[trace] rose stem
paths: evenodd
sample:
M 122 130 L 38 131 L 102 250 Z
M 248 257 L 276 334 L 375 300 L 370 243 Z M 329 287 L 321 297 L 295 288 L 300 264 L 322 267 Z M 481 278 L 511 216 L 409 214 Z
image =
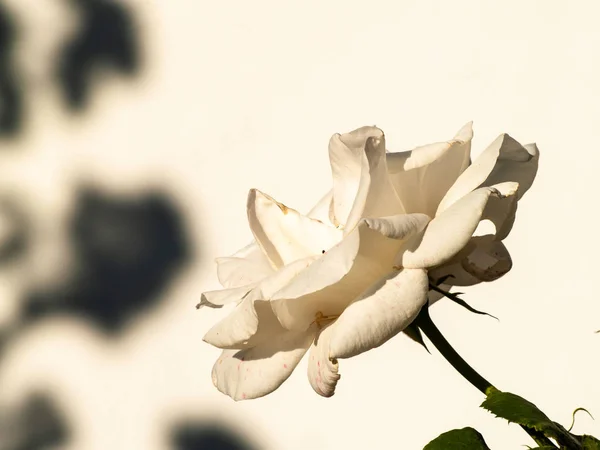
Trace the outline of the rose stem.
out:
M 489 388 L 494 388 L 494 386 L 477 372 L 459 355 L 445 338 L 433 322 L 430 317 L 427 304 L 421 310 L 414 322 L 428 338 L 447 361 L 468 381 L 481 392 L 485 395 Z M 558 448 L 545 436 L 536 430 L 521 426 L 538 445 L 543 446 L 549 446 L 553 448 Z

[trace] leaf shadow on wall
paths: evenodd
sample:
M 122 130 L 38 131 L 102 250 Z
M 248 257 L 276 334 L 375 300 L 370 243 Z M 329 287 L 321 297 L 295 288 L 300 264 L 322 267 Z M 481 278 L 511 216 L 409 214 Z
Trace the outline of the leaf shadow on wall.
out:
M 24 255 L 27 250 L 29 244 L 30 230 L 29 221 L 23 210 L 16 200 L 9 197 L 0 195 L 0 269 L 5 266 L 14 262 Z
M 32 293 L 25 302 L 24 318 L 27 323 L 55 314 L 70 314 L 84 317 L 109 334 L 117 334 L 125 328 L 132 318 L 156 305 L 176 273 L 184 267 L 191 257 L 189 238 L 180 213 L 169 197 L 160 192 L 148 192 L 140 196 L 125 197 L 109 195 L 90 188 L 81 189 L 70 227 L 71 246 L 75 254 L 75 271 L 67 277 L 63 284 L 52 290 Z
M 140 64 L 140 57 L 134 23 L 130 14 L 124 6 L 114 1 L 102 0 L 67 0 L 79 12 L 81 24 L 78 34 L 63 49 L 57 73 L 59 83 L 63 92 L 64 98 L 70 108 L 77 110 L 86 106 L 89 99 L 90 91 L 95 78 L 94 72 L 108 69 L 118 72 L 123 75 L 133 75 L 138 72 Z
M 70 431 L 64 416 L 50 396 L 44 393 L 31 393 L 22 404 L 11 410 L 1 410 L 0 415 L 0 450 L 40 450 L 52 448 L 61 448 L 69 441 Z
M 15 71 L 13 55 L 13 48 L 16 41 L 16 32 L 13 20 L 7 9 L 0 2 L 0 136 L 12 136 L 21 130 L 22 114 L 22 101 Z
M 80 113 L 88 106 L 95 86 L 106 81 L 104 74 L 110 72 L 129 77 L 133 77 L 141 71 L 141 56 L 139 35 L 133 15 L 129 8 L 116 0 L 65 0 L 77 11 L 80 22 L 76 33 L 73 38 L 65 43 L 51 73 L 46 75 L 51 83 L 59 87 L 65 104 L 70 110 Z M 22 131 L 27 119 L 23 105 L 23 98 L 28 95 L 26 82 L 27 76 L 16 63 L 13 52 L 18 37 L 22 37 L 26 30 L 21 30 L 11 11 L 0 1 L 0 137 L 14 137 Z
M 172 450 L 256 450 L 256 447 L 231 430 L 221 425 L 192 421 L 188 421 L 180 424 L 173 428 L 171 438 Z

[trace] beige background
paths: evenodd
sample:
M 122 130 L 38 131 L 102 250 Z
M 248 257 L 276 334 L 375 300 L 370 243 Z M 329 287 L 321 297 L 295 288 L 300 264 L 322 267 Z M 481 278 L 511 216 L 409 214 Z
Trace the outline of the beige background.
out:
M 57 105 L 55 92 L 44 84 L 43 75 L 57 45 L 76 26 L 58 1 L 13 0 L 6 2 L 30 31 L 18 48 L 36 94 L 29 98 L 33 113 L 26 137 L 1 145 L 21 147 L 23 152 L 0 152 L 0 188 L 14 190 L 31 199 L 44 225 L 42 250 L 27 271 L 1 274 L 1 323 L 9 323 L 18 294 L 28 276 L 50 284 L 70 262 L 61 244 L 60 225 L 72 204 L 71 186 L 84 177 L 117 192 L 134 192 L 153 185 L 165 186 L 184 210 L 200 257 L 174 282 L 162 306 L 139 319 L 119 343 L 108 341 L 87 326 L 64 319 L 49 321 L 21 336 L 9 349 L 0 372 L 0 402 L 10 405 L 39 383 L 61 391 L 61 402 L 76 424 L 71 450 L 165 449 L 164 427 L 183 414 L 225 422 L 264 449 L 354 449 L 377 448 L 419 449 L 432 438 L 453 427 L 475 426 L 493 449 L 521 448 L 529 439 L 517 426 L 510 426 L 478 408 L 483 397 L 467 383 L 434 350 L 432 356 L 402 336 L 378 349 L 341 364 L 342 378 L 334 398 L 321 399 L 309 388 L 303 363 L 283 387 L 267 398 L 237 404 L 215 391 L 210 380 L 210 369 L 219 352 L 200 341 L 204 333 L 224 312 L 193 309 L 202 291 L 218 287 L 212 258 L 231 253 L 250 239 L 245 217 L 245 197 L 252 186 L 299 210 L 306 210 L 330 187 L 327 142 L 331 134 L 374 123 L 386 132 L 389 149 L 400 150 L 451 137 L 467 120 L 474 120 L 476 154 L 503 131 L 524 143 L 536 141 L 542 153 L 538 178 L 520 205 L 516 226 L 506 242 L 515 262 L 512 272 L 498 282 L 468 289 L 465 299 L 500 318 L 500 322 L 472 315 L 449 302 L 438 303 L 431 312 L 440 328 L 463 355 L 498 387 L 524 395 L 556 420 L 569 425 L 573 409 L 582 405 L 600 419 L 600 334 L 600 304 L 597 285 L 598 225 L 597 175 L 600 162 L 600 52 L 599 9 L 595 1 L 424 1 L 320 2 L 163 0 L 128 2 L 137 16 L 145 46 L 146 73 L 135 84 L 119 79 L 102 87 L 89 116 L 74 119 Z M 600 423 L 581 414 L 574 431 L 600 434 Z

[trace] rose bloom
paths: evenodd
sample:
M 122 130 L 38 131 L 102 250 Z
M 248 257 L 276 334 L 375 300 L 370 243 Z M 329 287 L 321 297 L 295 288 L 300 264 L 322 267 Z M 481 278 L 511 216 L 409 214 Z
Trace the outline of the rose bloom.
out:
M 208 331 L 204 338 L 206 342 L 224 350 L 212 370 L 212 380 L 218 390 L 236 400 L 256 398 L 271 393 L 287 379 L 308 351 L 308 379 L 314 390 L 325 398 L 333 395 L 339 378 L 338 360 L 354 356 L 379 346 L 409 326 L 424 305 L 442 297 L 436 292 L 430 292 L 430 283 L 445 287 L 470 285 L 499 278 L 510 270 L 512 264 L 508 251 L 501 241 L 507 236 L 514 222 L 518 201 L 532 184 L 537 170 L 539 153 L 534 143 L 523 146 L 506 134 L 501 134 L 471 165 L 470 152 L 473 131 L 469 122 L 450 140 L 396 153 L 387 153 L 384 133 L 376 127 L 363 127 L 345 134 L 335 134 L 328 143 L 333 179 L 333 188 L 306 216 L 255 189 L 250 190 L 247 202 L 248 221 L 255 241 L 231 256 L 217 259 L 219 280 L 225 289 L 203 293 L 200 306 L 220 307 L 231 302 L 234 307 L 230 314 Z

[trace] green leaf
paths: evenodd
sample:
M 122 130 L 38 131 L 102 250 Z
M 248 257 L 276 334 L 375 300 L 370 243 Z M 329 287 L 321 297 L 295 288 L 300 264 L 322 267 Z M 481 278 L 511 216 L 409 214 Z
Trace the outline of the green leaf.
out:
M 583 450 L 600 450 L 600 440 L 599 440 L 592 436 L 587 435 L 583 435 L 585 436 L 582 436 L 582 442 Z
M 471 427 L 467 427 L 465 428 L 452 430 L 444 433 L 439 436 L 426 445 L 423 450 L 490 450 L 480 433 Z
M 577 437 L 571 434 L 561 425 L 549 419 L 537 406 L 521 397 L 511 393 L 498 391 L 496 388 L 489 388 L 486 393 L 487 397 L 481 406 L 497 416 L 531 429 L 538 431 L 548 438 L 554 438 L 562 447 L 571 448 L 581 448 Z
M 550 437 L 557 437 L 561 431 L 557 425 L 552 421 L 535 405 L 519 396 L 508 392 L 503 392 L 493 388 L 490 388 L 487 393 L 487 398 L 480 406 L 496 415 L 507 420 L 539 431 Z

